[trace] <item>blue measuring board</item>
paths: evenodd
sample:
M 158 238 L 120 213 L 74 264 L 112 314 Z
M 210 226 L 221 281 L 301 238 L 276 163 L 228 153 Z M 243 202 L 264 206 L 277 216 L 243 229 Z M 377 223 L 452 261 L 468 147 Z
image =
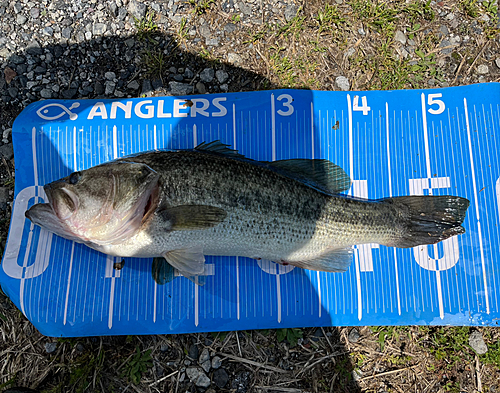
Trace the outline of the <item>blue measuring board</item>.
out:
M 42 101 L 29 105 L 14 122 L 13 134 L 16 165 L 15 199 L 9 236 L 0 271 L 0 285 L 29 320 L 45 335 L 58 336 L 176 333 L 248 329 L 339 325 L 496 325 L 499 317 L 500 185 L 500 84 L 484 84 L 440 89 L 404 91 L 335 92 L 283 90 L 208 95 L 110 100 Z M 350 195 L 373 199 L 403 195 L 459 195 L 472 201 L 464 223 L 467 233 L 436 245 L 399 249 L 370 244 L 355 247 L 353 264 L 346 273 L 323 273 L 238 257 L 207 257 L 209 275 L 203 288 L 178 275 L 166 285 L 157 285 L 151 277 L 152 259 L 126 258 L 121 271 L 113 267 L 122 261 L 46 232 L 25 219 L 24 212 L 34 204 L 45 200 L 43 185 L 77 171 L 132 153 L 162 148 L 177 149 L 188 148 L 218 139 L 253 159 L 270 161 L 291 158 L 325 158 L 341 166 L 353 179 Z

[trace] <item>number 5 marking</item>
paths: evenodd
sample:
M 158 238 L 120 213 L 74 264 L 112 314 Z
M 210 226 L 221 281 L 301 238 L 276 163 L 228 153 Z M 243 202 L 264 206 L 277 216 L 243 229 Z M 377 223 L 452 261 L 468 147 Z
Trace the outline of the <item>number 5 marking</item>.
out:
M 282 103 L 285 108 L 286 106 L 287 110 L 288 111 L 278 110 L 277 112 L 279 115 L 284 116 L 289 116 L 293 114 L 294 112 L 294 107 L 290 104 L 294 101 L 293 100 L 292 96 L 288 94 L 283 94 L 277 97 L 277 101 L 281 101 L 285 99 L 286 101 Z
M 435 115 L 443 113 L 445 109 L 445 103 L 441 100 L 436 99 L 436 98 L 440 98 L 442 97 L 442 93 L 436 93 L 434 94 L 429 94 L 428 97 L 428 105 L 431 106 L 435 104 L 439 106 L 438 107 L 437 109 L 428 108 L 428 112 Z

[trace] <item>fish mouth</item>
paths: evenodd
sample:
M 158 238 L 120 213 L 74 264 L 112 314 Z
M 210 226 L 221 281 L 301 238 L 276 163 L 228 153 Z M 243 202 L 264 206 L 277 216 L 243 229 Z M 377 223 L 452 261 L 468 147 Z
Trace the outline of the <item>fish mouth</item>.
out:
M 38 225 L 43 228 L 60 236 L 67 239 L 76 241 L 81 242 L 82 240 L 75 236 L 70 230 L 59 218 L 55 212 L 52 206 L 48 203 L 40 203 L 34 205 L 29 209 L 25 213 L 25 217 L 29 219 L 33 224 Z

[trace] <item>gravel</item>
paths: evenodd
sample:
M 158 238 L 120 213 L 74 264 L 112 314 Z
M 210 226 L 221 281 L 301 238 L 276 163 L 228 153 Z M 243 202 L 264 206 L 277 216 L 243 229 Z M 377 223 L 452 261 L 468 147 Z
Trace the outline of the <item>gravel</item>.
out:
M 488 350 L 487 346 L 482 336 L 481 332 L 477 331 L 473 331 L 469 337 L 469 344 L 476 353 L 480 355 L 485 354 Z
M 338 76 L 335 80 L 336 85 L 339 89 L 343 91 L 347 91 L 350 90 L 350 84 L 348 78 L 344 76 Z

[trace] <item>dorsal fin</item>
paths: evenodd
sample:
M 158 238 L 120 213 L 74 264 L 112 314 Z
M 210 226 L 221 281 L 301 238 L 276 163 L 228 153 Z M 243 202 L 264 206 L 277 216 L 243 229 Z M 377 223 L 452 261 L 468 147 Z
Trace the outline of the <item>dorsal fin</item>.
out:
M 270 162 L 263 161 L 262 164 L 267 165 L 271 167 L 285 175 L 326 193 L 333 193 L 335 194 L 343 192 L 349 189 L 351 185 L 351 180 L 342 168 L 325 159 L 289 159 Z M 225 156 L 253 161 L 252 159 L 247 158 L 236 150 L 230 148 L 230 145 L 224 144 L 221 141 L 217 140 L 209 143 L 204 142 L 195 147 L 195 150 L 225 155 Z
M 351 185 L 351 179 L 342 168 L 325 159 L 290 159 L 288 160 L 281 160 L 267 163 L 271 166 L 280 169 L 294 178 L 306 184 L 319 189 L 325 192 L 338 194 L 349 189 Z
M 194 148 L 195 150 L 221 154 L 231 157 L 236 158 L 247 158 L 243 155 L 242 155 L 236 150 L 230 148 L 230 145 L 224 144 L 221 141 L 217 140 L 209 143 L 203 142 Z

